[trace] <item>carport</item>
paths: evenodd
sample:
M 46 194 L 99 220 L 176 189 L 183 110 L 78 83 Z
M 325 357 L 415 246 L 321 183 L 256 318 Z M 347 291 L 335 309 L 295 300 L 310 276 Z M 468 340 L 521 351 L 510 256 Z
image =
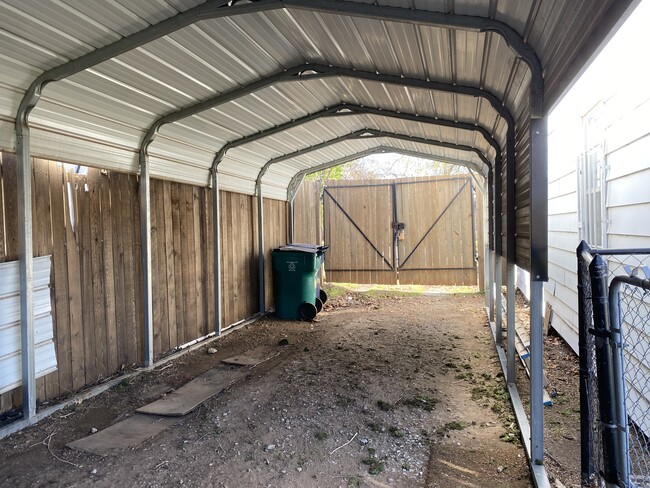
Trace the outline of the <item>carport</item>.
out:
M 468 166 L 487 188 L 486 304 L 513 401 L 536 481 L 543 485 L 542 324 L 543 282 L 547 280 L 547 235 L 546 116 L 613 31 L 639 2 L 631 0 L 552 2 L 407 0 L 370 2 L 315 0 L 208 1 L 176 0 L 134 2 L 115 0 L 98 4 L 6 1 L 0 7 L 3 69 L 0 75 L 0 149 L 17 155 L 23 423 L 37 421 L 34 331 L 33 227 L 32 222 L 34 156 L 138 175 L 141 273 L 136 300 L 142 311 L 139 333 L 144 338 L 137 358 L 149 367 L 163 350 L 155 350 L 155 273 L 152 256 L 152 179 L 210 188 L 211 209 L 204 209 L 213 235 L 194 248 L 206 247 L 212 266 L 203 277 L 214 289 L 205 319 L 216 336 L 231 323 L 223 320 L 223 263 L 233 258 L 224 247 L 230 237 L 221 235 L 225 218 L 232 224 L 240 218 L 232 205 L 225 215 L 219 191 L 256 197 L 257 210 L 249 214 L 258 245 L 245 252 L 258 260 L 258 277 L 246 283 L 250 294 L 260 293 L 256 312 L 265 313 L 269 309 L 268 273 L 269 229 L 285 229 L 291 239 L 293 199 L 304 175 L 371 153 L 394 151 Z M 529 428 L 515 385 L 514 310 L 515 264 L 531 273 L 531 420 Z M 506 284 L 506 347 L 501 347 L 502 302 L 500 290 Z

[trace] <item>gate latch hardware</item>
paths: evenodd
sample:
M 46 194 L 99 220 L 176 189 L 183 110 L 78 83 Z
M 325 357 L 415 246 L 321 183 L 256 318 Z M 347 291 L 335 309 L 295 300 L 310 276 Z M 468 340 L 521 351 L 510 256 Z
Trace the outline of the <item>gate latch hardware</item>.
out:
M 393 222 L 393 228 L 396 233 L 398 241 L 399 240 L 404 240 L 404 236 L 405 224 L 403 223 L 397 222 Z

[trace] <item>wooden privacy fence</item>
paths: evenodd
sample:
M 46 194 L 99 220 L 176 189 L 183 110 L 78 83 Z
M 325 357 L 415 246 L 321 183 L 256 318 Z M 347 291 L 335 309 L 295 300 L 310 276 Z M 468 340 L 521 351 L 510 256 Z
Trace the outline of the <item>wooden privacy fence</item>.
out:
M 321 182 L 306 180 L 301 185 L 296 195 L 294 202 L 294 243 L 322 244 L 322 214 L 321 191 Z
M 86 175 L 76 174 L 58 162 L 35 159 L 33 178 L 34 256 L 52 255 L 51 299 L 58 370 L 37 380 L 38 401 L 56 398 L 97 382 L 143 360 L 143 327 L 139 189 L 137 176 L 88 168 Z M 214 327 L 214 293 L 211 189 L 157 180 L 151 180 L 154 353 L 159 356 L 183 344 L 212 332 Z M 221 191 L 222 290 L 222 323 L 231 324 L 257 313 L 257 210 L 252 196 Z M 18 260 L 18 234 L 15 156 L 0 152 L 0 262 Z M 266 252 L 286 241 L 286 202 L 265 199 L 265 238 Z M 0 413 L 20 405 L 22 398 L 19 389 L 0 395 Z M 268 287 L 267 304 L 272 305 L 272 289 Z M 270 267 L 268 263 L 266 273 L 270 280 Z
M 471 177 L 437 177 L 433 178 L 411 178 L 391 180 L 329 181 L 325 185 L 323 199 L 325 222 L 324 230 L 325 242 L 331 246 L 324 263 L 329 281 L 361 283 L 468 285 L 477 285 L 479 278 L 477 259 L 483 251 L 482 227 L 477 230 L 482 210 L 482 196 L 477 196 Z

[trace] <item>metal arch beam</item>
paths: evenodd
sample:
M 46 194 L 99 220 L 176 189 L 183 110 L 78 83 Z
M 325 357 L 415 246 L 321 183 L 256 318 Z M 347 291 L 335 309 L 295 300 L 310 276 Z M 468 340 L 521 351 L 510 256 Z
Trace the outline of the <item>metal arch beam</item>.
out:
M 498 97 L 490 92 L 476 87 L 410 78 L 394 75 L 381 74 L 353 69 L 315 64 L 301 64 L 248 84 L 169 113 L 159 118 L 149 127 L 140 144 L 140 164 L 146 163 L 148 147 L 152 144 L 160 128 L 164 125 L 178 121 L 237 99 L 276 84 L 291 81 L 302 81 L 340 77 L 349 77 L 358 79 L 414 88 L 439 91 L 476 97 L 485 99 L 500 116 L 506 121 L 507 129 L 512 131 L 514 142 L 514 119 L 511 113 Z M 213 168 L 220 160 L 222 149 L 216 154 L 213 164 Z
M 301 182 L 306 175 L 334 167 L 369 155 L 380 154 L 395 153 L 429 160 L 461 165 L 477 171 L 483 176 L 481 169 L 474 163 L 443 157 L 437 157 L 426 153 L 388 146 L 379 146 L 377 147 L 360 151 L 352 155 L 341 158 L 300 171 L 293 177 L 288 186 L 287 193 L 287 197 L 288 201 L 293 201 Z
M 324 79 L 332 77 L 345 77 L 428 90 L 433 90 L 482 98 L 488 102 L 498 115 L 505 119 L 507 132 L 506 141 L 506 151 L 508 174 L 514 176 L 515 158 L 515 124 L 513 116 L 497 96 L 488 91 L 470 86 L 449 84 L 445 83 L 370 72 L 352 69 L 314 64 L 304 64 L 273 75 L 268 79 L 258 81 L 172 113 L 156 121 L 151 127 L 141 145 L 140 162 L 146 164 L 148 159 L 146 151 L 162 124 L 173 122 L 254 92 L 273 84 L 294 80 L 303 80 Z M 495 215 L 501 215 L 501 198 L 494 198 L 494 194 L 501 196 L 501 178 L 491 178 L 488 190 L 489 196 L 489 247 L 494 250 L 496 244 L 497 252 L 501 253 L 501 219 L 494 219 Z M 231 146 L 227 144 L 216 153 L 212 166 L 213 210 L 218 216 L 219 207 L 217 166 Z M 218 275 L 219 261 L 219 248 L 215 245 L 215 275 Z M 501 174 L 501 157 L 495 159 L 495 173 Z M 215 244 L 220 241 L 218 221 L 214 226 Z M 220 329 L 220 317 L 215 319 L 215 331 Z M 215 310 L 220 310 L 220 304 L 215 304 Z M 252 134 L 251 138 L 258 136 Z M 215 302 L 219 299 L 215 296 Z
M 479 150 L 471 146 L 441 141 L 432 140 L 420 137 L 378 130 L 369 128 L 364 128 L 351 133 L 316 144 L 269 160 L 260 170 L 256 179 L 256 195 L 258 192 L 262 178 L 271 166 L 288 160 L 344 141 L 353 140 L 373 139 L 385 137 L 411 142 L 437 146 L 445 148 L 466 151 L 475 153 L 488 169 L 491 168 L 490 160 Z
M 496 113 L 505 120 L 507 129 L 506 154 L 509 159 L 507 167 L 514 166 L 514 119 L 509 111 L 493 93 L 475 87 L 423 80 L 337 67 L 314 64 L 302 64 L 253 83 L 203 101 L 162 117 L 152 124 L 141 144 L 140 153 L 140 164 L 142 168 L 148 164 L 147 149 L 154 139 L 162 124 L 171 123 L 247 95 L 277 83 L 304 80 L 325 79 L 333 77 L 346 77 L 429 90 L 433 90 L 482 98 L 488 102 Z M 219 211 L 219 190 L 217 168 L 226 153 L 237 141 L 225 145 L 216 153 L 211 170 L 211 180 L 213 191 L 213 212 L 215 216 L 214 233 L 215 251 L 215 277 L 220 275 L 220 232 L 218 219 Z M 492 207 L 493 198 L 490 198 L 489 244 L 493 250 L 495 241 L 493 217 L 495 213 Z M 221 326 L 219 294 L 215 294 L 215 332 L 219 334 Z M 501 170 L 501 152 L 499 149 L 495 162 L 497 172 Z M 259 133 L 249 136 L 248 142 L 263 136 Z M 299 120 L 305 122 L 313 119 L 309 115 Z M 276 129 L 272 128 L 266 134 L 267 136 Z M 500 199 L 495 202 L 499 207 L 500 214 Z M 490 186 L 490 195 L 494 193 Z M 484 130 L 489 136 L 489 131 Z M 476 130 L 480 130 L 477 125 Z
M 265 272 L 264 219 L 263 198 L 261 190 L 261 181 L 270 166 L 344 141 L 384 138 L 389 138 L 471 152 L 475 153 L 486 166 L 488 173 L 492 172 L 490 161 L 481 151 L 471 146 L 462 145 L 428 139 L 372 129 L 361 129 L 348 134 L 277 157 L 267 162 L 260 170 L 256 179 L 255 190 L 258 208 L 258 269 L 259 291 L 259 313 L 266 313 L 265 294 Z
M 363 80 L 427 90 L 431 90 L 470 96 L 485 99 L 500 117 L 505 120 L 507 128 L 512 133 L 513 150 L 508 152 L 514 153 L 514 133 L 515 121 L 511 113 L 498 97 L 489 91 L 474 87 L 398 76 L 346 68 L 316 64 L 301 64 L 226 93 L 208 99 L 163 116 L 153 123 L 142 142 L 141 147 L 146 149 L 151 143 L 162 125 L 174 122 L 247 95 L 277 83 L 292 81 L 303 81 L 325 79 L 337 77 L 348 77 Z M 229 142 L 217 152 L 213 161 L 212 170 L 214 171 L 226 152 L 231 147 Z M 248 137 L 255 138 L 258 136 L 254 134 Z
M 141 145 L 140 160 L 141 166 L 147 163 L 148 157 L 146 149 L 151 143 L 160 127 L 165 123 L 170 123 L 257 91 L 273 84 L 296 80 L 304 80 L 325 79 L 333 77 L 349 77 L 357 79 L 422 89 L 465 95 L 485 99 L 497 114 L 505 120 L 507 129 L 506 146 L 507 168 L 515 168 L 515 124 L 513 116 L 497 96 L 488 91 L 474 87 L 396 76 L 345 68 L 314 64 L 303 64 L 274 75 L 267 79 L 258 81 L 169 114 L 155 122 L 151 127 Z M 218 219 L 219 211 L 219 190 L 217 168 L 228 150 L 238 142 L 232 141 L 221 148 L 215 155 L 211 169 L 211 180 L 213 191 L 213 212 L 215 216 L 214 232 L 215 276 L 220 276 L 220 232 Z M 488 190 L 489 196 L 489 222 L 488 227 L 489 237 L 488 242 L 491 249 L 495 249 L 495 243 L 500 243 L 495 233 L 500 227 L 500 222 L 495 222 L 494 215 L 501 215 L 501 199 L 494 199 L 493 182 L 500 182 L 500 178 L 491 178 Z M 219 294 L 215 294 L 215 330 L 218 335 L 221 326 Z M 501 151 L 498 149 L 495 161 L 495 171 L 501 174 Z M 248 143 L 263 136 L 259 133 L 249 136 Z M 305 122 L 314 119 L 309 115 L 297 120 Z M 269 128 L 266 135 L 277 132 L 275 128 Z M 282 126 L 286 129 L 293 126 L 292 121 Z M 260 303 L 265 299 L 260 295 Z M 221 285 L 219 279 L 217 287 Z
M 326 0 L 309 1 L 301 0 L 265 0 L 258 2 L 239 5 L 208 3 L 201 5 L 149 27 L 46 72 L 35 79 L 27 90 L 19 106 L 16 117 L 16 140 L 19 167 L 25 167 L 24 173 L 31 172 L 28 115 L 36 105 L 46 84 L 60 80 L 202 20 L 287 8 L 297 8 L 392 21 L 411 22 L 419 24 L 456 29 L 464 29 L 498 33 L 515 52 L 520 57 L 529 65 L 532 74 L 531 89 L 531 111 L 533 118 L 542 116 L 543 84 L 541 64 L 530 46 L 508 25 L 491 19 L 392 7 Z M 148 193 L 148 168 L 141 168 L 144 181 L 144 188 L 141 205 L 145 218 L 142 223 L 143 235 L 143 271 L 148 277 L 144 284 L 145 305 L 150 308 L 151 296 L 151 282 L 149 261 L 150 257 L 150 243 L 147 235 L 150 230 L 150 202 Z M 21 290 L 25 299 L 31 292 L 31 258 L 23 258 L 21 262 Z M 21 256 L 32 252 L 31 240 L 22 234 L 31 230 L 31 219 L 24 205 L 19 205 L 26 232 L 21 232 Z M 27 335 L 33 328 L 33 315 L 28 306 L 23 305 Z M 31 194 L 31 184 L 26 180 L 22 186 L 24 199 Z M 144 140 L 141 149 L 146 166 L 146 150 L 150 141 Z M 146 362 L 153 361 L 151 344 L 149 344 L 150 351 L 145 351 Z M 151 323 L 150 310 L 145 309 L 145 322 Z M 150 342 L 151 337 L 145 335 L 145 342 Z M 35 381 L 30 373 L 30 382 Z
M 428 116 L 357 105 L 342 103 L 305 116 L 230 142 L 223 146 L 216 154 L 212 164 L 211 172 L 217 171 L 219 165 L 229 150 L 301 125 L 320 118 L 362 115 L 374 115 L 428 124 L 479 132 L 485 140 L 495 151 L 496 159 L 500 159 L 502 151 L 497 142 L 487 129 L 481 126 L 464 122 L 459 122 Z
M 544 92 L 543 69 L 539 58 L 531 45 L 526 42 L 515 29 L 505 23 L 482 17 L 477 17 L 405 8 L 347 1 L 343 2 L 328 0 L 283 0 L 286 7 L 320 12 L 359 17 L 388 21 L 398 21 L 434 27 L 483 32 L 492 32 L 500 35 L 515 54 L 527 64 L 531 72 L 531 87 L 530 100 L 532 118 L 541 118 L 543 114 L 543 100 Z M 263 4 L 263 0 L 257 3 Z
M 206 2 L 162 21 L 47 71 L 38 76 L 31 84 L 22 100 L 17 113 L 17 117 L 24 117 L 26 122 L 29 113 L 39 100 L 45 85 L 51 82 L 58 81 L 201 21 L 290 8 L 361 17 L 387 21 L 405 22 L 435 27 L 495 33 L 501 36 L 514 53 L 528 65 L 531 71 L 531 111 L 534 118 L 542 117 L 543 85 L 543 73 L 541 63 L 532 46 L 525 41 L 514 28 L 505 23 L 488 18 L 355 2 L 343 2 L 331 0 L 260 0 L 246 4 L 218 4 L 214 2 Z
M 429 90 L 434 90 L 483 98 L 490 103 L 492 107 L 506 122 L 507 133 L 506 142 L 507 167 L 513 169 L 515 165 L 514 152 L 514 137 L 515 123 L 511 113 L 495 94 L 475 87 L 423 80 L 392 75 L 380 74 L 352 69 L 313 64 L 303 64 L 227 92 L 186 107 L 161 117 L 152 124 L 141 142 L 139 157 L 142 173 L 149 173 L 144 168 L 148 163 L 148 148 L 162 125 L 180 120 L 275 84 L 293 80 L 309 80 L 343 76 L 372 81 Z M 500 220 L 493 221 L 493 216 L 501 214 L 501 198 L 494 199 L 494 208 L 490 216 L 490 246 L 493 250 L 498 242 L 497 252 L 500 252 L 500 240 L 495 238 L 500 235 Z M 215 195 L 213 199 L 213 208 L 218 211 L 218 178 L 216 168 L 227 150 L 223 148 L 215 155 L 213 163 L 212 180 Z M 494 183 L 498 186 L 493 193 L 500 195 L 500 178 L 493 178 Z M 501 174 L 501 160 L 497 157 L 495 171 Z M 215 243 L 219 237 L 219 227 L 215 224 Z M 219 318 L 215 322 L 215 331 L 219 329 Z M 141 200 L 145 200 L 149 196 L 143 192 Z M 217 253 L 218 248 L 215 252 L 215 263 L 218 263 Z M 147 216 L 142 203 L 142 214 Z M 215 310 L 219 309 L 217 304 Z

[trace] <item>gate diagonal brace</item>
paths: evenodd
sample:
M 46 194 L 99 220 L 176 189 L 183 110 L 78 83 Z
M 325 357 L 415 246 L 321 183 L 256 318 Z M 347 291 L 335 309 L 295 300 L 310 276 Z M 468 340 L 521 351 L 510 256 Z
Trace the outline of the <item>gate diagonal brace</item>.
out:
M 375 251 L 382 259 L 386 264 L 390 270 L 394 270 L 394 268 L 385 258 L 381 252 L 374 244 L 346 211 L 332 195 L 326 187 L 323 193 L 328 195 L 336 206 L 338 207 L 345 216 L 359 232 L 362 236 L 371 246 Z
M 402 268 L 410 258 L 426 238 L 431 232 L 440 220 L 449 209 L 454 202 L 456 201 L 463 191 L 468 184 L 470 180 L 468 179 L 463 185 L 454 197 L 440 214 L 435 220 L 431 226 L 423 236 L 418 242 L 413 249 L 404 260 L 401 264 Z

